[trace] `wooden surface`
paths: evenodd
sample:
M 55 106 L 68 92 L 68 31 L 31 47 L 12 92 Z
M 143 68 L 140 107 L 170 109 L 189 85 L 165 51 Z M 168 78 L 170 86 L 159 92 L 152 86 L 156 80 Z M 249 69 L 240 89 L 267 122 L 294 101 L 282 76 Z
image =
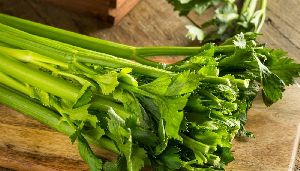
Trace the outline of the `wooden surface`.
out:
M 108 14 L 110 17 L 112 21 L 111 22 L 112 24 L 116 24 L 120 22 L 122 18 L 130 12 L 140 1 L 141 0 L 125 0 L 127 1 L 121 0 L 116 3 L 117 8 L 110 8 L 108 12 Z
M 121 21 L 122 18 L 131 10 L 135 7 L 140 0 L 84 0 L 86 1 L 78 0 L 41 0 L 42 4 L 44 2 L 52 3 L 51 4 L 55 5 L 60 8 L 74 11 L 78 13 L 85 14 L 89 14 L 97 16 L 100 20 L 109 24 L 116 24 Z
M 185 25 L 192 22 L 188 19 L 183 17 L 179 17 L 173 11 L 171 6 L 164 0 L 142 0 L 119 24 L 112 28 L 106 28 L 97 18 L 90 16 L 80 15 L 55 8 L 44 4 L 37 0 L 0 0 L 0 11 L 74 31 L 109 40 L 132 45 L 189 45 L 193 43 L 185 39 Z M 297 125 L 300 121 L 300 88 L 296 86 L 292 86 L 287 89 L 282 100 L 270 108 L 266 108 L 262 103 L 261 99 L 257 98 L 252 109 L 249 114 L 249 119 L 246 127 L 255 134 L 256 138 L 245 141 L 235 141 L 233 148 L 236 160 L 227 167 L 227 170 L 246 171 L 267 171 L 272 170 L 279 171 L 288 169 L 294 147 L 297 129 Z M 5 107 L 0 107 L 0 166 L 20 170 L 87 170 L 86 165 L 80 160 L 75 145 L 71 145 L 67 137 L 49 129 L 35 121 Z M 296 23 L 300 20 L 300 0 L 271 0 L 268 9 L 268 18 L 263 30 L 264 35 L 260 37 L 261 42 L 265 42 L 270 47 L 282 48 L 286 51 L 300 63 L 300 25 Z M 97 152 L 107 155 L 105 151 L 101 150 Z

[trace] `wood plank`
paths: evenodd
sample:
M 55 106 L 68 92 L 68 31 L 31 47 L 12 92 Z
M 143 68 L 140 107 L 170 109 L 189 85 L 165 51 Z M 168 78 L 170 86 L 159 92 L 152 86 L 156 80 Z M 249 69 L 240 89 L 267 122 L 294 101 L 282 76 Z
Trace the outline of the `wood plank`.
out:
M 125 0 L 127 1 L 123 1 L 123 3 L 119 3 L 117 8 L 115 8 L 109 9 L 109 15 L 113 17 L 113 23 L 116 24 L 120 22 L 122 18 L 130 12 L 140 1 L 141 0 Z
M 137 46 L 174 45 L 188 45 L 193 43 L 185 38 L 186 31 L 185 24 L 192 24 L 189 20 L 183 17 L 179 17 L 176 13 L 173 13 L 173 7 L 169 4 L 163 0 L 152 1 L 150 0 L 143 0 L 123 19 L 120 23 L 113 27 L 95 31 L 96 32 L 89 32 L 88 35 L 101 38 L 102 39 L 113 41 L 126 44 Z
M 141 0 L 89 0 L 83 1 L 79 0 L 41 0 L 47 2 L 59 7 L 68 9 L 73 11 L 76 12 L 88 14 L 91 14 L 99 16 L 105 20 L 103 21 L 105 21 L 111 24 L 116 24 L 121 21 L 122 18 L 129 12 L 133 9 L 133 7 Z
M 111 3 L 109 0 L 105 1 L 87 0 L 81 1 L 83 0 L 43 0 L 43 1 L 51 3 L 57 6 L 65 8 L 79 12 L 83 12 L 90 13 L 97 15 L 100 14 L 107 15 L 110 7 L 110 3 Z
M 0 166 L 19 170 L 84 170 L 88 170 L 87 166 L 80 158 L 76 148 L 76 145 L 72 145 L 68 137 L 61 134 L 53 131 L 49 131 L 41 130 L 36 127 L 29 127 L 26 125 L 16 125 L 6 124 L 0 123 L 0 136 L 2 137 L 0 140 Z M 15 116 L 18 117 L 23 115 L 13 111 L 5 107 L 1 106 L 0 115 L 10 113 L 13 117 Z M 30 118 L 25 118 L 24 121 L 31 122 Z M 40 124 L 35 124 L 39 127 L 44 127 Z M 62 146 L 67 148 L 61 148 Z
M 89 170 L 86 165 L 81 159 L 78 153 L 77 147 L 77 143 L 72 145 L 69 139 L 69 137 L 55 131 L 20 113 L 3 106 L 0 106 L 0 114 L 1 118 L 0 123 L 0 152 L 0 166 L 14 169 L 35 171 L 44 170 Z M 106 150 L 92 147 L 97 155 L 109 160 L 115 159 L 115 156 Z
M 137 46 L 158 45 L 188 45 L 192 43 L 185 38 L 186 29 L 184 25 L 191 23 L 187 18 L 181 18 L 175 13 L 173 13 L 173 7 L 168 4 L 165 0 L 144 0 L 133 9 L 116 27 L 101 29 L 103 24 L 93 16 L 82 16 L 75 13 L 57 9 L 50 6 L 43 5 L 39 5 L 37 0 L 9 0 L 6 2 L 0 1 L 0 10 L 12 14 L 44 23 L 97 37 L 104 39 Z M 256 98 L 253 108 L 250 112 L 247 128 L 255 134 L 256 138 L 245 141 L 234 141 L 234 152 L 236 160 L 227 167 L 228 170 L 245 170 L 249 171 L 266 170 L 286 170 L 289 166 L 291 156 L 296 136 L 297 125 L 300 121 L 299 108 L 300 99 L 299 98 L 300 92 L 298 86 L 292 86 L 287 89 L 282 100 L 270 108 L 266 108 L 262 103 L 261 98 Z M 1 113 L 4 109 L 0 107 L 0 136 L 10 138 L 9 142 L 2 139 L 0 141 L 0 166 L 22 170 L 51 170 L 65 167 L 64 170 L 75 170 L 78 165 L 78 170 L 87 168 L 78 157 L 76 153 L 76 146 L 67 143 L 68 138 L 53 131 L 33 120 L 10 110 Z M 282 0 L 274 0 L 269 2 L 267 22 L 262 31 L 264 35 L 260 39 L 261 42 L 266 42 L 268 46 L 272 47 L 281 48 L 289 52 L 290 55 L 300 62 L 299 35 L 300 26 L 297 24 L 300 16 L 299 1 L 295 0 L 286 1 Z M 49 147 L 45 140 L 52 138 L 59 138 L 55 147 Z M 43 159 L 44 150 L 50 161 Z M 11 137 L 11 135 L 17 135 L 16 140 Z M 36 142 L 41 141 L 42 147 L 36 147 L 41 145 Z M 9 128 L 12 131 L 2 131 Z M 58 152 L 68 150 L 67 153 Z M 15 146 L 7 145 L 15 143 Z M 29 137 L 22 136 L 24 134 Z
M 111 1 L 111 7 L 116 8 L 118 8 L 122 6 L 127 0 L 113 0 L 115 1 Z
M 16 16 L 38 22 L 43 23 L 61 28 L 81 33 L 87 34 L 96 30 L 98 30 L 104 27 L 108 27 L 107 23 L 104 23 L 102 19 L 91 15 L 83 15 L 79 13 L 72 11 L 65 10 L 49 4 L 43 1 L 39 0 L 2 0 L 0 3 L 1 12 Z

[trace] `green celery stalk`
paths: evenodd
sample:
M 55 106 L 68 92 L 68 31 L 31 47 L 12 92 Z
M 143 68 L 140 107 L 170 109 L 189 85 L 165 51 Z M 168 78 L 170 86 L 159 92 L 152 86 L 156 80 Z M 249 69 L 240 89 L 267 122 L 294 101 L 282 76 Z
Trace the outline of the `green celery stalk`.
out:
M 114 110 L 121 118 L 125 120 L 130 117 L 131 114 L 127 112 L 126 111 L 123 106 L 120 105 L 112 101 L 106 99 L 99 96 L 94 98 L 91 104 L 91 109 L 96 109 L 107 112 L 110 108 L 113 108 Z
M 24 31 L 32 34 L 63 42 L 88 49 L 94 50 L 100 52 L 106 53 L 117 56 L 123 57 L 127 57 L 132 55 L 134 47 L 124 45 L 91 37 L 72 32 L 57 28 L 41 24 L 27 20 L 22 19 L 4 14 L 0 14 L 0 22 L 10 26 Z
M 200 142 L 197 141 L 183 134 L 179 134 L 183 137 L 183 144 L 187 146 L 188 147 L 193 147 L 197 148 L 196 152 L 197 151 L 198 151 L 204 154 L 208 153 L 209 149 L 209 146 Z M 194 143 L 195 144 L 197 144 L 197 146 L 195 147 Z
M 262 28 L 263 25 L 265 21 L 266 16 L 267 4 L 267 0 L 261 0 L 260 6 L 260 10 L 259 11 L 261 15 L 260 15 L 259 19 L 259 23 L 257 29 L 256 28 L 256 33 L 259 33 Z
M 4 14 L 0 14 L 0 22 L 7 25 L 29 33 L 35 35 L 55 40 L 76 46 L 95 51 L 112 55 L 129 59 L 134 59 L 139 61 L 139 57 L 155 56 L 172 55 L 194 55 L 198 53 L 202 49 L 199 47 L 174 47 L 170 46 L 162 47 L 134 47 L 112 42 L 99 39 L 72 32 L 57 28 L 26 20 Z
M 1 23 L 14 28 L 32 34 L 24 38 L 27 40 L 17 39 L 23 43 L 21 44 L 15 41 L 6 43 L 13 45 L 17 45 L 21 48 L 25 46 L 29 50 L 54 58 L 59 58 L 62 60 L 71 61 L 77 52 L 73 51 L 71 54 L 58 51 L 47 46 L 41 46 L 39 40 L 37 44 L 29 40 L 36 38 L 33 35 L 55 40 L 57 40 L 43 44 L 46 45 L 50 45 L 54 42 L 59 47 L 63 45 L 58 43 L 62 42 L 74 46 L 68 46 L 68 48 L 72 48 L 78 50 L 86 49 L 102 53 L 101 55 L 97 53 L 92 56 L 97 56 L 101 61 L 92 61 L 98 64 L 113 67 L 119 67 L 118 63 L 123 61 L 107 61 L 103 59 L 106 57 L 110 57 L 115 56 L 136 61 L 142 64 L 155 67 L 163 68 L 165 66 L 144 58 L 147 57 L 151 57 L 162 56 L 166 57 L 177 56 L 190 56 L 198 54 L 202 51 L 202 47 L 176 47 L 172 46 L 152 47 L 134 47 L 95 38 L 72 32 L 61 29 L 26 20 L 3 14 L 0 13 L 0 23 Z M 160 74 L 155 69 L 144 68 L 133 64 L 126 67 L 131 67 L 137 71 L 147 75 L 156 77 Z M 230 51 L 235 47 L 219 46 L 215 48 L 217 52 L 226 50 Z M 81 62 L 90 61 L 86 56 L 90 56 L 91 51 L 89 51 L 80 60 Z M 9 39 L 9 35 L 2 35 L 3 38 Z M 11 33 L 15 34 L 16 29 Z M 67 47 L 64 43 L 63 48 Z M 3 40 L 6 41 L 13 41 L 11 40 Z M 6 29 L 1 28 L 2 31 Z
M 201 47 L 180 47 L 166 46 L 162 46 L 160 47 L 136 47 L 136 56 L 141 57 L 146 57 L 165 56 L 179 56 L 183 55 L 186 56 L 195 55 L 201 52 L 202 51 Z
M 4 47 L 8 47 L 12 48 L 13 46 L 7 44 L 2 42 L 0 42 L 0 46 Z
M 19 60 L 23 62 L 33 62 L 33 61 L 46 63 L 56 65 L 64 68 L 65 69 L 69 68 L 68 67 L 68 64 L 65 63 L 58 60 L 44 56 L 41 55 L 27 50 L 16 49 L 7 47 L 4 47 L 0 45 L 0 53 L 5 54 L 6 54 Z
M 1 83 L 9 87 L 14 89 L 27 95 L 30 96 L 30 91 L 27 86 L 9 76 L 1 72 L 0 73 L 0 83 Z
M 172 74 L 172 72 L 141 64 L 133 61 L 115 57 L 111 55 L 106 54 L 84 49 L 56 41 L 30 34 L 13 28 L 2 24 L 0 24 L 0 41 L 4 42 L 11 45 L 16 46 L 22 49 L 26 49 L 48 57 L 68 63 L 80 62 L 85 63 L 91 63 L 98 64 L 104 66 L 116 68 L 122 68 L 126 67 L 133 68 L 134 71 L 142 74 L 154 77 L 158 77 L 162 75 Z
M 64 122 L 60 122 L 60 116 L 58 115 L 54 112 L 40 105 L 26 97 L 19 94 L 7 88 L 0 84 L 0 103 L 11 108 L 23 113 L 39 121 L 44 124 L 65 134 L 70 135 L 75 131 L 74 129 L 69 126 Z
M 61 118 L 58 114 L 51 110 L 45 107 L 18 93 L 0 84 L 0 104 L 2 104 L 13 109 L 33 118 L 46 125 L 53 129 L 54 129 L 64 134 L 69 136 L 73 134 L 76 130 L 70 126 L 65 122 L 61 122 Z M 102 138 L 98 141 L 96 140 L 92 137 L 85 135 L 83 136 L 90 142 L 98 146 L 99 147 L 104 148 L 111 151 L 115 153 L 119 153 L 117 149 L 112 141 L 106 138 Z
M 26 83 L 33 86 L 37 87 L 43 90 L 52 94 L 68 100 L 75 103 L 79 99 L 80 95 L 80 89 L 76 87 L 72 84 L 66 81 L 52 76 L 48 74 L 38 70 L 30 67 L 25 64 L 14 59 L 6 55 L 0 54 L 0 71 L 16 79 Z
M 241 10 L 241 14 L 245 15 L 242 17 L 246 17 L 248 21 L 251 19 L 256 9 L 257 1 L 258 0 L 245 0 L 243 4 L 243 6 Z

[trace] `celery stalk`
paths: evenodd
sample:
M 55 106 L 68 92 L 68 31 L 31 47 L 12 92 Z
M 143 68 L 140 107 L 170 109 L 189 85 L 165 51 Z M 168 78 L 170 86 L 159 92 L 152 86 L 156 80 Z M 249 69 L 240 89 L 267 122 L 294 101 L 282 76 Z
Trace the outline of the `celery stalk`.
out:
M 80 89 L 76 87 L 72 84 L 68 82 L 61 79 L 56 78 L 48 74 L 38 70 L 30 67 L 6 55 L 0 54 L 0 68 L 1 72 L 2 72 L 15 78 L 15 79 L 19 80 L 28 84 L 39 88 L 54 95 L 56 95 L 63 98 L 75 103 L 79 97 Z
M 162 47 L 134 47 L 112 42 L 99 39 L 68 31 L 61 29 L 49 26 L 26 20 L 4 14 L 0 14 L 0 23 L 2 23 L 15 28 L 29 33 L 35 35 L 55 40 L 76 46 L 95 51 L 109 54 L 115 56 L 129 59 L 133 59 L 138 61 L 142 61 L 142 59 L 138 57 L 172 55 L 194 55 L 199 53 L 200 47 L 174 47 L 170 46 Z M 149 63 L 151 61 L 143 61 Z
M 127 67 L 132 68 L 136 72 L 150 76 L 154 77 L 158 77 L 162 75 L 172 74 L 172 72 L 141 64 L 133 61 L 120 58 L 107 54 L 84 49 L 56 41 L 41 37 L 33 35 L 2 24 L 0 24 L 0 37 L 3 42 L 11 45 L 16 46 L 22 49 L 26 49 L 37 53 L 46 56 L 68 63 L 80 62 L 87 63 L 92 63 L 97 64 L 108 67 L 117 68 Z
M 75 130 L 65 122 L 61 122 L 61 118 L 58 114 L 51 110 L 45 107 L 18 93 L 0 84 L 0 104 L 2 104 L 20 112 L 35 119 L 51 128 L 69 136 L 73 134 Z M 101 138 L 101 140 L 97 141 L 92 138 L 92 137 L 85 135 L 85 138 L 90 142 L 102 148 L 104 148 L 111 151 L 115 153 L 119 153 L 115 146 L 114 143 L 106 138 Z
M 9 87 L 14 89 L 27 95 L 30 96 L 30 90 L 22 83 L 7 75 L 1 72 L 0 73 L 0 83 L 1 83 Z
M 0 22 L 10 26 L 27 32 L 36 35 L 63 42 L 77 46 L 105 53 L 111 54 L 116 56 L 125 57 L 131 56 L 133 51 L 134 47 L 128 46 L 121 44 L 116 43 L 86 36 L 72 32 L 41 24 L 22 19 L 4 14 L 0 14 Z

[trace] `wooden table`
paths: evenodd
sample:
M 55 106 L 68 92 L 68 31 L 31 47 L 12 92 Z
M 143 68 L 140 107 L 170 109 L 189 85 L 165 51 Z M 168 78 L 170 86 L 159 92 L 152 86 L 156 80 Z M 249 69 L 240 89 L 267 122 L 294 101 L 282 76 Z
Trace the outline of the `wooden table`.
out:
M 185 38 L 186 29 L 185 25 L 191 23 L 192 15 L 188 18 L 179 16 L 173 12 L 172 7 L 164 0 L 142 0 L 129 15 L 128 15 L 116 26 L 112 28 L 106 28 L 105 24 L 101 23 L 95 18 L 91 16 L 83 16 L 47 5 L 40 0 L 0 0 L 0 11 L 47 24 L 86 34 L 104 39 L 127 44 L 143 46 L 150 45 L 191 45 L 192 43 Z M 297 148 L 297 126 L 300 121 L 300 89 L 296 86 L 292 86 L 287 89 L 282 100 L 269 108 L 265 107 L 260 98 L 256 99 L 252 109 L 249 114 L 249 119 L 246 127 L 255 134 L 256 138 L 245 141 L 235 141 L 233 148 L 236 160 L 227 167 L 228 170 L 251 170 L 255 171 L 259 170 L 263 171 L 276 170 L 287 170 L 291 165 L 293 149 Z M 19 170 L 87 170 L 87 166 L 82 162 L 77 152 L 76 145 L 72 145 L 67 137 L 50 129 L 27 117 L 0 105 L 0 167 L 9 168 Z M 265 42 L 268 46 L 276 48 L 281 48 L 289 52 L 290 55 L 300 63 L 300 26 L 298 23 L 300 20 L 300 0 L 271 0 L 268 9 L 268 16 L 267 21 L 262 31 L 264 35 L 260 37 L 261 42 Z M 106 151 L 98 149 L 96 153 L 108 156 Z

